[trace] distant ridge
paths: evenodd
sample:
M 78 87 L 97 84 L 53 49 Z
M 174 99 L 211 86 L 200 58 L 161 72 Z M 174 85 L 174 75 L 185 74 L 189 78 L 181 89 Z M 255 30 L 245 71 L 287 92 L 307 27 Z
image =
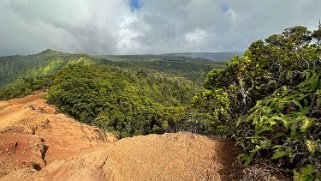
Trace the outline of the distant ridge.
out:
M 174 53 L 162 54 L 162 56 L 176 57 L 180 57 L 197 58 L 206 59 L 216 61 L 223 62 L 230 59 L 235 56 L 244 54 L 242 53 L 244 52 L 187 52 L 183 53 Z
M 47 49 L 43 51 L 35 54 L 33 55 L 67 55 L 72 53 L 68 53 L 54 50 L 50 49 Z
M 223 52 L 190 52 L 176 53 L 154 54 L 144 54 L 122 55 L 104 54 L 100 55 L 79 53 L 70 53 L 58 51 L 50 49 L 45 50 L 35 54 L 29 55 L 16 55 L 6 56 L 0 57 L 0 59 L 9 58 L 28 56 L 39 55 L 54 56 L 61 55 L 59 56 L 75 55 L 79 55 L 95 57 L 102 58 L 110 58 L 110 56 L 114 56 L 126 58 L 127 57 L 134 58 L 132 57 L 141 58 L 164 58 L 168 57 L 175 58 L 183 58 L 198 59 L 209 60 L 219 62 L 224 62 L 234 57 L 235 56 L 239 56 L 243 55 L 243 52 L 239 51 Z

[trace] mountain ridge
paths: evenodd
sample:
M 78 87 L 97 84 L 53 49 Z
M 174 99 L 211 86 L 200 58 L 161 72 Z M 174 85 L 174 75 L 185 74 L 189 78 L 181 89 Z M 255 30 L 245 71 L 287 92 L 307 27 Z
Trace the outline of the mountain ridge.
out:
M 180 57 L 198 58 L 201 58 L 214 61 L 223 62 L 230 59 L 235 56 L 240 56 L 244 53 L 240 51 L 224 51 L 220 52 L 190 52 L 174 53 L 170 53 L 160 54 L 164 56 L 175 57 L 175 56 Z
M 234 56 L 241 56 L 243 53 L 243 51 L 227 51 L 207 52 L 176 52 L 157 54 L 148 54 L 150 53 L 144 54 L 96 54 L 76 53 L 78 52 L 73 53 L 65 52 L 52 49 L 45 49 L 45 50 L 32 54 L 22 55 L 18 54 L 14 55 L 0 56 L 0 58 L 20 56 L 20 57 L 27 56 L 38 55 L 45 54 L 56 55 L 54 54 L 83 55 L 95 57 L 108 56 L 133 56 L 150 57 L 148 56 L 155 57 L 161 56 L 168 57 L 181 57 L 197 59 L 203 59 L 222 62 L 232 58 Z

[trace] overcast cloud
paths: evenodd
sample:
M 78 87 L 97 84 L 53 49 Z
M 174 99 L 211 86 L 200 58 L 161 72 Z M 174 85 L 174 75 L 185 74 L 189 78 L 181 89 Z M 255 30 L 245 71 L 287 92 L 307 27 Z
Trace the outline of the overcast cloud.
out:
M 61 51 L 97 54 L 144 54 L 149 53 L 154 54 L 174 52 L 227 51 L 244 50 L 252 42 L 258 39 L 262 39 L 273 33 L 279 33 L 289 26 L 302 25 L 312 30 L 317 28 L 318 22 L 321 18 L 321 0 L 0 0 L 0 56 L 19 54 L 33 54 L 48 48 Z

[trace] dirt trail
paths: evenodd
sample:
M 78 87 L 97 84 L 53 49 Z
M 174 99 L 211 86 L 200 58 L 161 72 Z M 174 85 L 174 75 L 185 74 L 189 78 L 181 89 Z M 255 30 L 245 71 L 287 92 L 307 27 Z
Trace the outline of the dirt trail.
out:
M 205 137 L 189 133 L 178 133 L 172 134 L 140 136 L 123 139 L 113 144 L 99 145 L 89 150 L 84 151 L 74 158 L 54 162 L 43 169 L 37 176 L 41 180 L 116 180 L 118 181 L 135 180 L 145 181 L 154 180 L 227 180 L 228 173 L 225 170 L 231 170 L 231 166 L 237 153 L 236 150 L 231 150 L 233 143 L 224 141 L 213 141 Z
M 28 102 L 36 101 L 35 100 L 43 98 L 45 94 L 43 93 L 38 93 L 40 94 L 30 95 L 22 99 L 14 99 L 7 101 L 1 101 L 0 104 L 0 112 L 1 110 L 0 119 L 0 130 L 12 125 L 16 122 L 20 120 L 22 115 L 28 112 L 28 109 L 24 109 L 24 105 L 25 107 Z
M 117 141 L 113 135 L 96 128 L 82 124 L 71 118 L 56 111 L 55 107 L 48 105 L 44 99 L 45 93 L 37 93 L 24 98 L 7 101 L 0 101 L 0 180 L 101 180 L 113 180 L 117 181 L 136 180 L 212 180 L 239 180 L 239 170 L 233 169 L 232 165 L 238 153 L 232 141 L 222 140 L 215 140 L 195 134 L 187 133 L 182 133 L 158 135 L 138 136 Z

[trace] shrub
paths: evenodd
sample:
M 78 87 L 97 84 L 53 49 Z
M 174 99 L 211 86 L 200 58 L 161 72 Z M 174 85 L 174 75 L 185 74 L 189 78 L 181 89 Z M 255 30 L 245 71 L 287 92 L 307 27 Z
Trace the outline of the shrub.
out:
M 243 148 L 244 153 L 240 157 L 248 164 L 259 160 L 276 165 L 285 169 L 293 170 L 297 178 L 320 178 L 321 143 L 320 139 L 321 125 L 320 93 L 321 49 L 321 39 L 320 35 L 321 27 L 313 32 L 308 31 L 306 27 L 299 26 L 286 29 L 282 34 L 273 35 L 264 40 L 253 42 L 242 57 L 235 57 L 226 63 L 226 70 L 214 70 L 209 73 L 204 85 L 206 89 L 201 95 L 195 98 L 198 105 L 198 112 L 209 115 L 216 128 L 223 127 L 229 124 L 227 128 L 235 132 L 226 131 L 227 136 L 233 136 Z M 213 133 L 221 133 L 219 129 Z

